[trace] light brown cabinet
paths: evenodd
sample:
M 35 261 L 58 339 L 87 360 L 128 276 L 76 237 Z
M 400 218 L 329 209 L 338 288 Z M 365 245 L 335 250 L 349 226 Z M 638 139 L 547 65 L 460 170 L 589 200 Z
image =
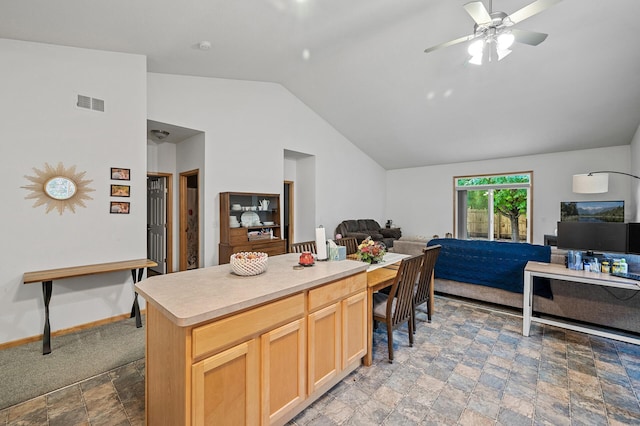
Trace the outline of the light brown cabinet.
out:
M 306 322 L 304 318 L 290 323 L 261 336 L 262 350 L 261 364 L 262 370 L 262 424 L 267 425 L 272 424 L 282 418 L 299 404 L 303 402 L 307 395 L 305 386 L 306 382 Z
M 356 275 L 309 291 L 309 313 L 308 317 L 309 329 L 309 393 L 320 391 L 326 383 L 330 383 L 345 370 L 359 362 L 366 352 L 367 315 L 366 302 L 366 277 Z
M 341 370 L 340 348 L 341 350 L 341 323 L 340 316 L 341 312 L 339 302 L 309 314 L 309 393 L 313 393 L 338 375 Z
M 221 192 L 220 197 L 220 229 L 219 264 L 229 263 L 231 254 L 246 251 L 253 251 L 264 252 L 271 256 L 286 253 L 286 242 L 282 237 L 282 228 L 280 222 L 280 196 L 276 194 L 232 192 Z
M 217 319 L 182 328 L 169 320 L 152 304 L 147 304 L 147 425 L 259 425 L 284 424 L 359 366 L 366 350 L 366 272 L 362 272 Z
M 257 340 L 255 339 L 243 343 L 194 364 L 192 368 L 193 425 L 229 425 L 227 426 L 258 424 L 260 403 L 259 382 L 259 357 Z

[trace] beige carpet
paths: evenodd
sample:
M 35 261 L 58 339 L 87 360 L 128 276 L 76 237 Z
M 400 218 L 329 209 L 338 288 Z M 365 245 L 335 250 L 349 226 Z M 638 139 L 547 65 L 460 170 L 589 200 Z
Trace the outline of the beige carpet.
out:
M 113 369 L 136 360 L 144 358 L 145 346 L 145 332 L 143 315 L 143 328 L 135 328 L 135 318 L 128 319 L 62 336 L 52 337 L 52 353 L 42 356 L 42 341 L 34 342 L 0 351 L 0 410 L 5 408 Z

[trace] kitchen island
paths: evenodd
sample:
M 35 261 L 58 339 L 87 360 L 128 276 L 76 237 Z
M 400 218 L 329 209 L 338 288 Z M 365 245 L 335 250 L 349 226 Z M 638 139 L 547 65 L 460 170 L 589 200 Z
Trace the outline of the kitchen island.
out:
M 228 425 L 284 424 L 358 367 L 366 351 L 367 314 L 366 295 L 368 265 L 358 261 L 317 262 L 314 266 L 297 269 L 298 253 L 269 257 L 267 271 L 261 275 L 246 277 L 234 275 L 229 264 L 153 277 L 136 284 L 136 291 L 147 300 L 146 357 L 146 424 L 151 425 Z

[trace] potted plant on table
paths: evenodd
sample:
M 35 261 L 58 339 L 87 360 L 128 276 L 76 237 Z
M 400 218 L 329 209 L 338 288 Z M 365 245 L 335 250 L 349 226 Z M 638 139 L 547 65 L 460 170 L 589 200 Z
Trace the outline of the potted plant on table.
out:
M 373 241 L 370 236 L 359 244 L 357 253 L 358 259 L 364 262 L 369 263 L 378 263 L 382 261 L 384 256 L 386 252 L 386 246 L 381 242 Z

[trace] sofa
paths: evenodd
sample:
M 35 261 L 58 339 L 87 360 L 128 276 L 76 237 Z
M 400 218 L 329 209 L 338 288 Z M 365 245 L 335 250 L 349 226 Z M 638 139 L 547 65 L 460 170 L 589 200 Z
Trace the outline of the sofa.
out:
M 566 251 L 553 247 L 528 244 L 488 241 L 473 241 L 450 239 L 433 239 L 425 243 L 417 241 L 404 247 L 400 244 L 396 244 L 394 251 L 404 253 L 403 249 L 417 250 L 418 245 L 425 244 L 421 247 L 439 244 L 442 248 L 434 272 L 435 293 L 466 298 L 514 308 L 521 311 L 523 299 L 523 270 L 528 260 L 539 260 L 529 255 L 541 255 L 545 257 L 542 261 L 564 264 Z M 533 303 L 535 315 L 553 316 L 594 325 L 614 328 L 634 333 L 640 333 L 640 292 L 582 284 L 557 280 L 540 280 L 535 282 Z
M 401 232 L 400 228 L 385 228 L 380 226 L 378 222 L 372 219 L 360 219 L 356 220 L 344 220 L 336 227 L 335 234 L 340 234 L 344 237 L 354 237 L 360 243 L 370 236 L 372 240 L 383 242 L 387 248 L 391 248 L 394 246 L 394 242 L 401 237 Z
M 393 251 L 397 253 L 412 255 L 421 254 L 426 245 L 430 238 L 423 236 L 417 236 L 413 235 L 409 236 L 402 235 L 398 240 L 394 241 L 394 246 Z

